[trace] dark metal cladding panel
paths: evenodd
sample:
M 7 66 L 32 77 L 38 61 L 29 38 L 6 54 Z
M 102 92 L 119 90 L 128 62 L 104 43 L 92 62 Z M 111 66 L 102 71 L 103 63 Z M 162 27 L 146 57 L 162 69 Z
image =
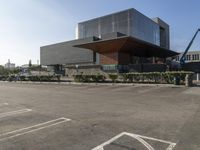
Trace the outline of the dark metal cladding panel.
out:
M 133 9 L 129 9 L 124 11 L 112 14 L 98 18 L 93 19 L 88 21 L 83 22 L 78 24 L 78 38 L 84 38 L 94 36 L 98 36 L 114 32 L 119 32 L 128 35 L 130 35 L 130 22 L 132 15 L 133 17 L 132 13 Z
M 78 38 L 84 38 L 92 36 L 97 36 L 99 37 L 105 34 L 116 32 L 119 32 L 126 35 L 135 37 L 136 38 L 146 41 L 159 46 L 160 44 L 159 25 L 149 18 L 134 9 L 130 9 L 123 11 L 105 16 L 82 22 L 78 24 Z
M 141 13 L 134 9 L 133 18 L 131 21 L 131 28 L 132 36 L 147 42 L 149 42 L 156 45 L 160 46 L 160 38 L 159 29 L 159 25 L 152 20 L 147 17 Z
M 101 34 L 105 34 L 109 33 L 114 32 L 113 23 L 113 17 L 114 16 L 110 15 L 99 19 L 99 23 L 100 21 L 99 25 L 100 31 L 100 36 Z
M 72 47 L 75 45 L 80 44 L 86 42 L 92 42 L 93 40 L 93 38 L 85 38 L 87 39 L 82 39 L 65 42 L 51 45 L 41 47 L 40 49 L 40 53 L 41 65 L 47 65 L 66 64 L 71 64 L 88 63 L 93 63 L 93 53 L 91 50 L 87 50 L 87 49 Z
M 124 36 L 125 36 L 127 35 L 117 32 L 112 32 L 114 33 L 110 33 L 102 35 L 101 38 L 103 40 L 116 38 Z

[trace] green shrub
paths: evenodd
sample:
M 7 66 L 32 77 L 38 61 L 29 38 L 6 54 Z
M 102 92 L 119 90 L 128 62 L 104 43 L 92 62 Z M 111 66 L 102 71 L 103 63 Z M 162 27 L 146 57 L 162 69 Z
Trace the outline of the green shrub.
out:
M 61 79 L 61 75 L 55 75 L 55 80 L 59 81 L 59 83 Z
M 26 76 L 19 76 L 19 80 L 22 81 L 26 81 L 26 79 L 27 81 Z
M 15 81 L 15 75 L 9 75 L 6 80 L 10 82 Z
M 0 78 L 1 81 L 6 81 L 8 77 L 7 75 L 1 75 Z
M 175 72 L 156 72 L 140 73 L 124 73 L 119 75 L 122 77 L 122 78 L 124 82 L 128 82 L 127 81 L 132 83 L 133 82 L 147 82 L 164 83 L 170 83 L 170 84 L 174 83 L 174 79 L 176 78 L 180 79 L 180 81 L 184 82 L 185 80 L 186 75 L 189 74 L 194 74 L 191 72 L 177 71 Z
M 40 77 L 38 76 L 29 76 L 27 77 L 28 81 L 40 81 Z
M 23 81 L 34 81 L 32 82 L 37 81 L 47 82 L 56 81 L 60 81 L 60 76 L 56 75 L 43 75 L 41 76 L 30 76 L 24 77 L 26 76 L 20 76 L 20 80 Z
M 119 74 L 119 75 L 114 73 L 110 74 L 108 74 L 110 80 L 111 78 L 112 82 L 116 82 L 118 80 L 116 79 L 120 79 L 125 83 L 141 82 L 150 83 L 164 83 L 173 84 L 175 80 L 173 79 L 177 78 L 175 79 L 179 78 L 182 83 L 185 82 L 185 78 L 187 74 L 191 75 L 194 73 L 192 72 L 178 71 L 175 71 L 171 72 L 157 72 L 139 73 L 125 73 Z M 106 79 L 104 75 L 96 74 L 98 75 L 76 75 L 74 76 L 74 80 L 77 82 L 102 82 Z
M 74 76 L 74 81 L 77 82 L 83 82 L 82 75 L 74 75 L 73 78 Z
M 109 78 L 113 81 L 111 82 L 116 82 L 118 78 L 118 74 L 109 74 Z
M 35 76 L 27 76 L 21 75 L 23 76 L 9 75 L 1 75 L 0 78 L 1 81 L 11 81 L 9 82 L 14 81 L 34 81 L 32 82 L 37 81 L 42 81 L 47 82 L 56 81 L 60 81 L 61 76 L 59 75 L 51 75 Z
M 93 82 L 101 82 L 105 81 L 105 76 L 100 74 L 96 74 L 98 75 L 92 75 L 91 77 Z
M 103 75 L 98 74 L 96 75 L 74 75 L 74 80 L 77 82 L 101 82 L 105 80 L 105 76 Z
M 192 75 L 193 73 L 193 72 L 179 71 L 174 71 L 172 72 L 168 72 L 162 73 L 163 77 L 164 77 L 166 82 L 169 83 L 174 83 L 174 79 L 177 78 L 181 80 L 179 81 L 185 82 L 185 78 L 187 74 Z
M 127 82 L 128 78 L 127 80 L 127 74 L 123 73 L 121 73 L 121 75 L 123 82 Z

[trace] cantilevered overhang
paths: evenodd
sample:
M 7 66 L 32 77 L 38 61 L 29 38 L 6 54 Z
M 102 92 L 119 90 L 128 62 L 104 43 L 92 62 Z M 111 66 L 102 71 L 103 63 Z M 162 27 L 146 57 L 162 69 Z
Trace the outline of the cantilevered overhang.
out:
M 165 58 L 174 56 L 179 54 L 177 52 L 163 48 L 153 44 L 140 40 L 130 36 L 122 36 L 124 37 L 120 37 L 112 39 L 102 40 L 76 45 L 74 47 L 89 49 L 96 52 L 100 53 L 113 52 L 126 52 L 131 53 L 135 56 L 142 57 L 156 57 Z

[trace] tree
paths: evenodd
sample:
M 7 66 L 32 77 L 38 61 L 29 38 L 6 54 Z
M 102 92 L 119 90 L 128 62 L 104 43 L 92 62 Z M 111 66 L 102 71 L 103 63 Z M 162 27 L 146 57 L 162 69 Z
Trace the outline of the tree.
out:
M 32 62 L 33 61 L 29 60 L 29 68 L 33 67 L 32 66 Z
M 8 75 L 9 74 L 9 70 L 4 68 L 4 67 L 0 65 L 0 75 Z

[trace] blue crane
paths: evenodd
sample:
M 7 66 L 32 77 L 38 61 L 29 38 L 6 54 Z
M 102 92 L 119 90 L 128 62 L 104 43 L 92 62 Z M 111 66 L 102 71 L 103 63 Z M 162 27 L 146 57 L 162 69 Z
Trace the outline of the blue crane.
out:
M 196 32 L 194 36 L 187 47 L 182 56 L 180 59 L 180 64 L 182 67 L 185 63 L 186 57 L 186 55 L 194 41 L 197 35 L 200 30 L 200 27 Z

